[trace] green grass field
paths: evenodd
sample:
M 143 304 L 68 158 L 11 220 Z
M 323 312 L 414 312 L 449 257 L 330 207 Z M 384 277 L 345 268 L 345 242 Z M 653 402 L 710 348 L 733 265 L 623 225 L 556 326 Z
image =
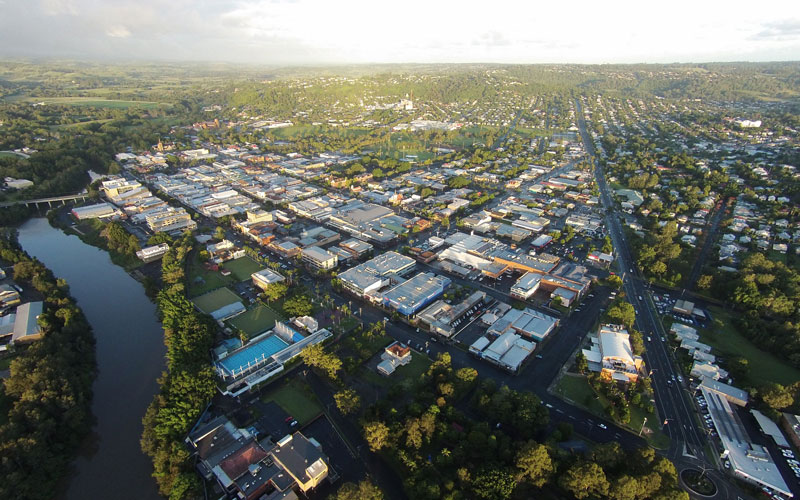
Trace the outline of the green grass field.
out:
M 412 351 L 412 361 L 407 365 L 397 368 L 393 374 L 389 376 L 385 376 L 371 369 L 364 367 L 362 369 L 361 375 L 364 380 L 373 384 L 387 388 L 405 379 L 417 380 L 428 368 L 432 362 L 428 357 L 422 354 Z
M 223 268 L 231 271 L 235 277 L 237 281 L 245 281 L 251 279 L 251 274 L 257 272 L 265 267 L 259 264 L 249 257 L 245 256 L 231 261 L 225 262 L 222 266 Z
M 718 354 L 726 357 L 741 356 L 749 361 L 749 372 L 745 383 L 737 381 L 740 386 L 751 384 L 756 386 L 771 382 L 787 385 L 800 380 L 800 370 L 794 368 L 784 361 L 769 353 L 760 349 L 739 333 L 733 325 L 732 319 L 729 313 L 717 307 L 709 307 L 713 320 L 722 322 L 722 328 L 699 329 L 700 341 L 712 346 Z
M 250 338 L 273 328 L 276 322 L 283 319 L 280 315 L 269 307 L 259 304 L 244 313 L 237 316 L 229 322 L 232 326 L 244 332 Z
M 322 412 L 322 406 L 306 383 L 293 379 L 287 382 L 280 387 L 262 396 L 261 401 L 266 402 L 273 401 L 296 419 L 301 427 L 309 423 Z
M 208 314 L 225 306 L 237 302 L 241 302 L 241 298 L 228 288 L 221 288 L 194 298 L 192 301 L 200 310 Z
M 610 419 L 606 411 L 609 402 L 601 395 L 595 393 L 584 376 L 572 374 L 566 374 L 559 381 L 555 390 L 559 396 L 587 409 L 591 412 L 606 419 Z M 656 448 L 665 448 L 669 446 L 669 438 L 660 431 L 658 418 L 654 414 L 646 412 L 640 408 L 631 405 L 631 418 L 628 424 L 619 424 L 635 432 L 640 431 L 644 418 L 648 418 L 644 429 L 650 429 L 644 433 L 649 443 Z
M 0 151 L 0 158 L 5 158 L 3 157 L 10 158 L 14 158 L 23 159 L 25 158 L 15 153 L 6 151 Z
M 43 102 L 47 104 L 72 105 L 81 106 L 88 106 L 101 108 L 124 109 L 135 106 L 147 109 L 153 109 L 162 106 L 169 106 L 169 104 L 150 101 L 136 101 L 122 100 L 106 99 L 94 97 L 53 97 L 49 98 L 29 98 L 28 100 L 32 102 Z

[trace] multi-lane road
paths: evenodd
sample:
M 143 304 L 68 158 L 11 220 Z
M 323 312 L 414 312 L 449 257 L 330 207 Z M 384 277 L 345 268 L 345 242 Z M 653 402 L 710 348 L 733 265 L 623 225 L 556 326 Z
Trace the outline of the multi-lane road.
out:
M 695 456 L 704 462 L 705 431 L 698 428 L 694 410 L 687 398 L 688 392 L 684 384 L 678 381 L 678 376 L 682 376 L 676 369 L 671 358 L 666 334 L 655 308 L 645 281 L 640 277 L 629 247 L 605 179 L 605 174 L 601 166 L 595 159 L 594 147 L 588 135 L 580 104 L 576 102 L 578 118 L 578 124 L 586 150 L 595 165 L 595 174 L 603 205 L 607 208 L 606 225 L 616 251 L 619 265 L 623 272 L 624 288 L 628 298 L 636 310 L 636 326 L 646 339 L 652 339 L 645 342 L 646 352 L 644 356 L 646 366 L 650 370 L 655 396 L 655 402 L 665 431 L 671 439 L 670 457 L 675 458 L 681 455 Z

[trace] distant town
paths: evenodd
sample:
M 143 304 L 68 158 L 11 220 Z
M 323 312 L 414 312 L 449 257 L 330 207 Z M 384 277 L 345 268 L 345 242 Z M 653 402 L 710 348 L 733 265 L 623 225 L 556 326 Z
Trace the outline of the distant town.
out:
M 47 213 L 52 225 L 110 253 L 155 299 L 166 333 L 167 371 L 144 423 L 143 449 L 152 458 L 162 496 L 185 487 L 185 498 L 487 498 L 790 498 L 800 493 L 800 322 L 800 164 L 796 100 L 728 99 L 709 77 L 708 99 L 685 93 L 585 90 L 535 92 L 523 86 L 536 78 L 492 67 L 464 70 L 466 88 L 450 100 L 437 97 L 441 77 L 433 74 L 292 78 L 219 90 L 212 85 L 190 111 L 167 116 L 158 132 L 110 151 L 103 169 L 87 160 L 82 189 L 49 193 L 20 167 L 35 160 L 48 138 L 37 135 L 4 152 L 2 210 Z M 5 271 L 0 276 L 0 340 L 6 368 L 47 333 L 47 323 L 35 321 L 49 306 L 14 263 L 0 255 Z M 64 102 L 31 97 L 24 112 L 75 109 Z M 79 130 L 99 134 L 121 117 L 78 119 Z M 653 81 L 692 78 L 671 67 L 658 68 Z M 594 69 L 606 78 L 634 78 L 637 69 Z M 182 466 L 165 456 L 180 448 Z M 496 92 L 480 98 L 470 85 Z

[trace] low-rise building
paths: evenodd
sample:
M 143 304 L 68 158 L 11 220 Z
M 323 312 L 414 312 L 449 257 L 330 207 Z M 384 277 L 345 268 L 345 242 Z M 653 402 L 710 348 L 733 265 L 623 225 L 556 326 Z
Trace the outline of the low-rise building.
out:
M 269 285 L 284 281 L 285 277 L 278 273 L 268 268 L 266 268 L 251 274 L 251 277 L 253 284 L 263 290 L 266 290 Z
M 592 349 L 583 349 L 582 353 L 586 357 L 590 370 L 599 372 L 605 377 L 611 380 L 626 382 L 635 382 L 638 378 L 643 362 L 642 356 L 634 355 L 630 343 L 629 335 L 626 329 L 620 325 L 606 324 L 600 326 L 597 335 L 593 340 Z
M 400 283 L 383 294 L 383 302 L 385 306 L 389 307 L 406 316 L 411 316 L 443 294 L 444 290 L 450 285 L 451 281 L 449 278 L 436 275 L 432 273 L 420 273 L 412 278 L 404 281 Z
M 391 375 L 400 366 L 404 366 L 411 362 L 412 358 L 411 349 L 407 346 L 396 341 L 390 345 L 386 347 L 381 356 L 382 361 L 378 363 L 377 368 L 379 372 L 387 376 Z
M 510 331 L 528 339 L 538 342 L 543 341 L 558 325 L 558 319 L 533 309 L 527 308 L 521 310 L 512 308 L 507 310 L 501 317 L 494 321 L 487 331 L 487 334 L 501 336 Z
M 364 296 L 376 291 L 388 285 L 392 279 L 398 280 L 404 275 L 413 270 L 416 264 L 413 259 L 393 251 L 389 251 L 379 255 L 368 261 L 339 274 L 338 277 L 345 289 L 358 296 Z
M 329 458 L 323 453 L 321 445 L 314 438 L 308 438 L 300 432 L 285 435 L 275 443 L 269 435 L 260 439 L 254 428 L 244 429 L 236 428 L 226 417 L 219 417 L 199 427 L 187 437 L 186 442 L 197 458 L 196 467 L 205 480 L 216 480 L 227 497 L 247 500 L 297 500 L 297 492 L 306 495 L 313 491 L 329 476 Z
M 43 331 L 38 323 L 38 320 L 44 309 L 44 303 L 39 301 L 25 303 L 16 308 L 16 315 L 13 332 L 9 344 L 23 343 L 40 339 L 43 335 Z
M 152 262 L 161 258 L 169 249 L 169 245 L 166 243 L 163 243 L 156 245 L 142 248 L 140 251 L 136 252 L 137 257 L 141 260 L 146 263 Z
M 440 300 L 433 303 L 418 314 L 418 319 L 421 325 L 430 331 L 448 337 L 452 335 L 455 331 L 457 322 L 466 316 L 471 314 L 482 305 L 486 297 L 485 292 L 479 291 L 475 291 L 462 302 L 454 306 L 452 306 L 444 301 Z
M 523 300 L 527 300 L 538 290 L 541 283 L 541 275 L 533 272 L 527 272 L 522 275 L 510 289 L 510 296 Z
M 315 270 L 329 270 L 335 268 L 338 264 L 338 256 L 335 254 L 316 246 L 305 247 L 301 252 L 302 261 Z
M 102 203 L 73 208 L 71 213 L 77 220 L 83 220 L 96 218 L 101 219 L 110 219 L 122 217 L 123 213 L 111 203 Z

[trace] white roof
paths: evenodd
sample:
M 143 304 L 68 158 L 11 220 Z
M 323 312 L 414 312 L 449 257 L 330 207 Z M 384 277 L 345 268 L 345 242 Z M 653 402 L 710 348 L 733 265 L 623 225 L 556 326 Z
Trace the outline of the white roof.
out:
M 634 363 L 633 355 L 629 340 L 629 336 L 624 330 L 620 331 L 601 329 L 598 336 L 600 343 L 600 347 L 603 358 L 614 358 L 622 360 L 630 364 Z
M 490 344 L 490 340 L 486 337 L 480 337 L 470 346 L 470 350 L 478 351 L 482 351 Z

